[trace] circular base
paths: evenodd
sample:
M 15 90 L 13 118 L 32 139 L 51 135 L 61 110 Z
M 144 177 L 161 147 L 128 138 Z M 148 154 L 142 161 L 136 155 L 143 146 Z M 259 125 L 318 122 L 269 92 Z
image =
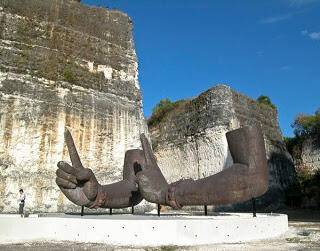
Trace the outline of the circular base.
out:
M 262 239 L 276 237 L 286 232 L 288 228 L 288 220 L 287 215 L 279 214 L 257 214 L 257 217 L 252 217 L 252 214 L 244 213 L 220 213 L 210 216 L 201 216 L 179 213 L 181 214 L 163 214 L 159 217 L 153 214 L 137 215 L 86 215 L 82 217 L 78 215 L 65 215 L 61 217 L 15 218 L 0 217 L 0 243 L 19 243 L 29 241 L 71 241 L 80 242 L 103 243 L 111 245 L 132 246 L 162 246 L 171 245 L 182 246 L 201 245 L 219 243 L 226 243 L 245 242 Z

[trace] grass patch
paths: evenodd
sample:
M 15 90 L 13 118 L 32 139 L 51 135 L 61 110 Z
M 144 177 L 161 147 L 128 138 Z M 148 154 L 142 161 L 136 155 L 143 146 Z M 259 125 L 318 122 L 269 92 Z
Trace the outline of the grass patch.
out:
M 64 80 L 70 83 L 74 83 L 75 82 L 75 78 L 71 70 L 69 69 L 64 69 L 63 72 L 63 80 Z

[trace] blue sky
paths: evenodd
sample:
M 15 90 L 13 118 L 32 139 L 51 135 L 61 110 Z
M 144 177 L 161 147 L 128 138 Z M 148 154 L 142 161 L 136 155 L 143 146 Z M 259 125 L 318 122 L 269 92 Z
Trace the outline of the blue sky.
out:
M 139 80 L 143 95 L 144 112 L 146 117 L 150 116 L 153 108 L 160 100 L 169 97 L 172 101 L 194 97 L 216 84 L 225 84 L 237 91 L 256 99 L 261 94 L 268 95 L 277 107 L 279 114 L 279 122 L 284 136 L 293 136 L 293 131 L 290 126 L 297 113 L 313 114 L 320 105 L 320 0 L 187 0 L 81 0 L 84 4 L 114 8 L 124 11 L 134 20 L 134 36 L 139 64 Z

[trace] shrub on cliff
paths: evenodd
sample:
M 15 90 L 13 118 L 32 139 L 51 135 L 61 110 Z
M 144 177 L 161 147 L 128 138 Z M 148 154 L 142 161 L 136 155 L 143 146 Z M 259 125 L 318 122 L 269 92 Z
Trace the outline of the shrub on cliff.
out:
M 320 146 L 320 108 L 318 108 L 314 115 L 298 114 L 294 120 L 291 126 L 294 130 L 295 137 L 289 138 L 290 137 L 284 138 L 284 141 L 290 154 L 291 154 L 296 161 L 301 159 L 302 148 L 303 142 L 307 139 L 314 139 L 316 143 Z
M 175 102 L 170 102 L 172 101 L 168 98 L 165 99 L 161 99 L 159 103 L 152 109 L 152 114 L 148 120 L 147 122 L 148 126 L 152 126 L 159 123 L 164 119 L 166 118 L 168 114 L 180 105 L 186 101 L 182 99 Z
M 260 95 L 257 99 L 258 102 L 269 106 L 273 108 L 274 109 L 276 109 L 275 105 L 271 102 L 271 100 L 268 96 L 262 95 Z
M 318 139 L 320 142 L 320 119 L 319 108 L 314 115 L 312 115 L 298 114 L 295 119 L 292 125 L 290 125 L 294 128 L 294 132 L 297 137 L 301 137 L 305 138 L 306 137 L 310 137 Z
M 71 83 L 75 83 L 76 79 L 75 79 L 74 75 L 70 69 L 64 69 L 63 72 L 63 80 L 68 82 Z

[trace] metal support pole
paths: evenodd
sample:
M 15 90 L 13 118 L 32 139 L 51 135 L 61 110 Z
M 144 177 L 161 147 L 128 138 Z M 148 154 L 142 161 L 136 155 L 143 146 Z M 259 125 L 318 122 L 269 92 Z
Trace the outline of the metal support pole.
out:
M 159 216 L 160 218 L 160 211 L 161 207 L 159 203 L 157 206 L 158 217 Z
M 109 215 L 112 215 L 112 208 L 109 208 Z
M 84 206 L 81 206 L 81 216 L 84 216 Z
M 207 216 L 207 204 L 206 206 L 205 204 L 204 209 L 205 216 Z
M 131 211 L 132 214 L 134 214 L 134 206 L 132 206 Z
M 254 198 L 252 198 L 252 205 L 253 217 L 256 217 L 256 199 Z

